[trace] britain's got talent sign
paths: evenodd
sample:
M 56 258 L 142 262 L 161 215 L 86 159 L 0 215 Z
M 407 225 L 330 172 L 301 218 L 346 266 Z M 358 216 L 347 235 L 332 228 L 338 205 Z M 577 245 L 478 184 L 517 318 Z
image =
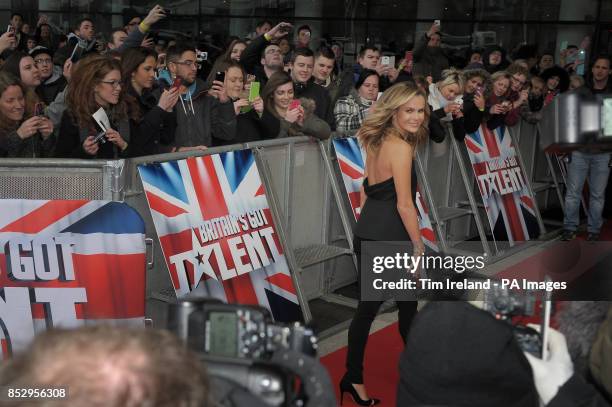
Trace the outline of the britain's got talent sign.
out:
M 103 323 L 144 326 L 145 306 L 145 263 L 144 224 L 138 213 L 125 204 L 116 202 L 77 200 L 66 201 L 56 200 L 0 200 L 0 351 L 0 359 L 26 348 L 37 332 L 53 327 L 71 328 L 94 323 Z
M 252 151 L 242 150 L 176 161 L 139 166 L 139 170 L 154 223 L 177 297 L 181 297 L 193 291 L 231 303 L 258 305 L 268 308 L 276 321 L 294 321 L 303 319 L 296 291 L 271 214 L 265 192 Z
M 363 183 L 365 169 L 366 153 L 361 147 L 356 137 L 346 137 L 348 138 L 334 139 L 333 143 L 343 181 L 355 220 L 359 219 L 361 209 L 360 194 L 360 189 Z M 419 225 L 423 242 L 434 251 L 438 250 L 435 233 L 429 217 L 429 213 L 425 202 L 419 188 L 417 186 L 416 202 Z
M 526 175 L 520 164 L 508 130 L 504 125 L 490 131 L 484 123 L 476 132 L 466 135 L 465 142 L 479 190 L 485 207 L 493 235 L 496 240 L 509 241 L 511 246 L 518 242 L 533 239 L 539 235 L 539 229 L 535 213 L 534 200 L 528 188 Z

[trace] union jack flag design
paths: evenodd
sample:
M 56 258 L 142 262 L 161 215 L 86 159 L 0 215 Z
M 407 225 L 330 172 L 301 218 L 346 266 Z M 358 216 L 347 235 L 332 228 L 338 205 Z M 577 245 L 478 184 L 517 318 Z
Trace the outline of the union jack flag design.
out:
M 144 222 L 136 211 L 124 203 L 103 201 L 73 200 L 2 200 L 0 215 L 0 315 L 0 323 L 5 330 L 0 329 L 0 359 L 18 350 L 25 349 L 35 334 L 51 327 L 69 328 L 98 323 L 144 326 L 145 306 L 145 265 Z
M 193 291 L 231 303 L 262 306 L 270 310 L 275 320 L 284 322 L 302 320 L 302 314 L 296 290 L 272 218 L 265 192 L 252 151 L 237 151 L 143 166 L 139 170 L 154 223 L 177 297 L 181 297 Z M 254 217 L 264 221 L 256 225 L 250 224 Z M 227 224 L 230 229 L 214 225 Z
M 360 213 L 360 189 L 363 183 L 365 169 L 366 153 L 361 147 L 356 137 L 346 137 L 348 138 L 334 139 L 333 143 L 344 184 L 355 219 L 358 220 Z M 416 203 L 422 240 L 427 246 L 436 251 L 439 250 L 436 242 L 436 238 L 434 230 L 430 220 L 427 206 L 418 186 L 417 185 Z
M 504 125 L 492 130 L 488 129 L 486 125 L 481 125 L 476 132 L 466 135 L 465 142 L 472 166 L 495 240 L 509 241 L 511 246 L 518 242 L 536 238 L 539 234 L 539 229 L 535 213 L 534 200 L 528 189 L 526 175 L 518 160 L 513 142 L 508 130 Z

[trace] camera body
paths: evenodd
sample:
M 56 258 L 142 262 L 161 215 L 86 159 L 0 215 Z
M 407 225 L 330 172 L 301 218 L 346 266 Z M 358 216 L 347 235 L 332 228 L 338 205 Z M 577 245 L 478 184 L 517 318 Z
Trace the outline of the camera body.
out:
M 485 291 L 484 310 L 490 313 L 497 319 L 511 323 L 514 336 L 521 349 L 526 352 L 530 353 L 541 359 L 543 339 L 540 333 L 529 327 L 521 325 L 516 325 L 512 323 L 512 317 L 521 316 L 534 316 L 536 308 L 536 293 L 533 291 L 517 291 L 493 285 L 490 289 Z
M 169 314 L 169 329 L 175 331 L 181 338 L 185 340 L 191 349 L 202 354 L 212 356 L 219 360 L 225 358 L 229 360 L 268 360 L 274 352 L 281 349 L 294 351 L 313 356 L 316 354 L 317 340 L 312 330 L 297 323 L 290 325 L 277 324 L 273 322 L 270 312 L 266 309 L 258 306 L 231 304 L 226 304 L 213 299 L 199 298 L 192 298 L 187 300 L 180 301 Z
M 331 383 L 325 369 L 315 358 L 317 339 L 311 329 L 298 323 L 284 325 L 275 323 L 267 309 L 257 306 L 222 303 L 218 300 L 189 294 L 170 306 L 167 327 L 187 343 L 188 347 L 198 353 L 214 384 L 211 398 L 217 401 L 231 399 L 231 394 L 241 394 L 249 400 L 249 405 L 244 401 L 221 405 L 246 405 L 289 406 L 307 406 L 330 407 L 336 404 Z M 301 385 L 296 389 L 296 377 Z
M 279 28 L 279 32 L 284 33 L 289 33 L 291 29 L 291 25 L 287 24 L 281 24 L 281 26 Z
M 198 50 L 197 48 L 196 50 L 196 58 L 198 63 L 201 63 L 208 60 L 208 52 Z

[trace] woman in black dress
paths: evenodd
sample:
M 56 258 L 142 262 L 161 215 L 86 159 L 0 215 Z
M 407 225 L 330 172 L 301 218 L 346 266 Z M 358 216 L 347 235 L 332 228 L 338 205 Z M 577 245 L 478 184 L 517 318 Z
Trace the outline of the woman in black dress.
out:
M 417 144 L 427 139 L 428 131 L 429 110 L 424 93 L 409 81 L 393 85 L 384 93 L 373 111 L 368 115 L 358 133 L 359 140 L 367 154 L 364 183 L 361 192 L 362 209 L 355 233 L 354 245 L 357 255 L 362 256 L 362 242 L 373 241 L 405 241 L 408 252 L 415 256 L 423 256 L 424 250 L 419 227 L 415 202 L 416 190 L 416 174 L 413 162 Z M 363 383 L 363 359 L 370 328 L 382 301 L 360 301 L 348 332 L 348 350 L 346 363 L 347 371 L 340 384 L 341 396 L 347 391 L 357 404 L 366 406 L 379 404 L 379 399 L 369 398 Z M 399 312 L 399 331 L 404 342 L 417 307 L 416 301 L 397 301 Z M 359 270 L 361 282 L 361 272 L 371 273 L 371 270 Z

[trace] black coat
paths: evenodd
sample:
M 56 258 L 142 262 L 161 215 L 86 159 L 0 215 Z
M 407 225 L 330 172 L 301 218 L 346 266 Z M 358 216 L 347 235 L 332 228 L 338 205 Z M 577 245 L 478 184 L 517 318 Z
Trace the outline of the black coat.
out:
M 220 139 L 213 137 L 213 146 L 221 146 L 226 145 L 239 144 L 261 140 L 265 138 L 275 138 L 279 131 L 277 128 L 272 137 L 264 137 L 265 130 L 261 119 L 255 110 L 252 109 L 248 112 L 239 114 L 236 119 L 237 123 L 236 139 L 229 141 Z
M 66 109 L 63 114 L 60 125 L 59 136 L 56 143 L 55 153 L 55 157 L 61 158 L 100 159 L 113 159 L 130 157 L 136 146 L 131 143 L 127 135 L 121 134 L 128 143 L 128 148 L 124 151 L 120 151 L 115 145 L 110 142 L 101 143 L 98 152 L 94 155 L 87 154 L 82 147 L 81 134 L 81 130 L 76 123 L 70 110 Z M 86 131 L 88 136 L 96 136 L 99 131 L 93 121 L 90 128 Z
M 464 125 L 465 132 L 469 134 L 475 132 L 479 128 L 485 117 L 485 112 L 479 110 L 477 106 L 474 103 L 474 95 L 468 94 L 464 94 L 463 99 L 463 103 Z
M 327 122 L 333 131 L 335 128 L 335 119 L 333 113 L 333 107 L 331 104 L 331 98 L 328 92 L 321 86 L 315 83 L 313 77 L 305 84 L 294 84 L 294 93 L 296 98 L 308 98 L 313 100 L 316 105 L 314 113 L 320 118 Z
M 252 40 L 241 55 L 240 62 L 247 73 L 255 75 L 256 79 L 261 85 L 261 90 L 266 85 L 268 78 L 261 63 L 261 54 L 270 43 L 266 40 L 263 35 Z
M 610 405 L 594 387 L 586 382 L 581 377 L 576 374 L 574 374 L 568 381 L 559 388 L 559 390 L 555 396 L 545 407 L 610 407 Z
M 177 123 L 176 115 L 175 111 L 169 112 L 162 109 L 157 105 L 158 99 L 150 92 L 144 92 L 140 97 L 131 87 L 128 91 L 133 98 L 137 101 L 140 112 L 141 119 L 137 121 L 132 120 L 130 134 L 131 142 L 134 146 L 131 156 L 136 156 L 157 154 L 169 152 L 173 149 L 173 145 Z M 133 113 L 130 116 L 134 117 Z

